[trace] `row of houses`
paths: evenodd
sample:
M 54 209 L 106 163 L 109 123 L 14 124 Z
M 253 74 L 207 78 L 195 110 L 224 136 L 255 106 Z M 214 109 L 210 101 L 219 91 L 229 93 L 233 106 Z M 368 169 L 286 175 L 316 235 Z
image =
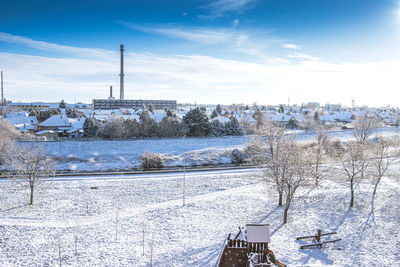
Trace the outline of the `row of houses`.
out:
M 83 125 L 86 119 L 87 118 L 69 118 L 64 114 L 54 115 L 49 118 L 41 123 L 40 124 L 35 116 L 29 116 L 28 113 L 21 112 L 18 114 L 13 113 L 7 114 L 5 120 L 9 123 L 15 127 L 23 134 L 33 134 L 37 136 L 44 136 L 48 138 L 63 137 L 78 137 L 83 135 Z

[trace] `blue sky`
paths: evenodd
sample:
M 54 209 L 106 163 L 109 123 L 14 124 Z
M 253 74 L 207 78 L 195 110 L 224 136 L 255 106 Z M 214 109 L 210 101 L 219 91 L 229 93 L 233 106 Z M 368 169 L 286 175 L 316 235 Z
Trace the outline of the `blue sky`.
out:
M 247 103 L 272 104 L 287 103 L 289 97 L 292 103 L 315 101 L 323 103 L 340 103 L 350 105 L 352 98 L 358 105 L 381 106 L 398 106 L 396 97 L 400 82 L 397 77 L 400 70 L 400 1 L 389 0 L 264 0 L 98 1 L 53 0 L 39 1 L 3 0 L 0 12 L 0 69 L 4 71 L 6 97 L 14 101 L 45 101 L 90 102 L 94 98 L 107 98 L 109 84 L 119 89 L 119 44 L 123 43 L 126 48 L 126 85 L 125 98 L 136 99 L 175 99 L 179 102 L 204 103 Z

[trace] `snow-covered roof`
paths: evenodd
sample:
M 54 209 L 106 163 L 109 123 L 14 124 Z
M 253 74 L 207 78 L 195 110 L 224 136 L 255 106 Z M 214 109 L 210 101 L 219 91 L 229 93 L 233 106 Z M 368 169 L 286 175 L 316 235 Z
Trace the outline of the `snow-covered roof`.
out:
M 43 122 L 38 125 L 42 126 L 49 127 L 55 126 L 60 127 L 70 127 L 71 125 L 70 121 L 69 120 L 66 116 L 60 115 L 54 115 L 52 116 Z
M 78 118 L 80 119 L 72 118 L 68 118 L 69 121 L 71 125 L 71 128 L 76 130 L 83 129 L 83 126 L 86 120 L 86 118 Z
M 14 124 L 14 125 L 19 131 L 30 130 L 35 130 L 35 127 L 30 124 Z
M 6 115 L 7 118 L 14 118 L 27 117 L 29 113 L 24 111 L 22 112 L 11 112 L 7 114 Z
M 56 132 L 52 130 L 44 130 L 42 131 L 35 132 L 35 135 L 42 135 L 48 133 L 52 133 L 52 134 Z
M 7 117 L 6 119 L 9 123 L 14 125 L 19 124 L 31 124 L 33 125 L 38 124 L 37 118 L 34 116 L 29 116 L 27 117 L 15 117 L 9 118 Z

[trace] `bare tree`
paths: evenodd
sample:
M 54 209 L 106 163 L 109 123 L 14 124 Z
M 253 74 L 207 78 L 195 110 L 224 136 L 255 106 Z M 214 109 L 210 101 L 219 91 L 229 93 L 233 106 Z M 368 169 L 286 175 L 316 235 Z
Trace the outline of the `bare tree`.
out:
M 282 143 L 282 150 L 280 154 L 281 165 L 285 168 L 285 175 L 282 176 L 283 188 L 285 199 L 284 209 L 283 224 L 287 223 L 288 216 L 288 212 L 292 203 L 294 199 L 295 193 L 298 188 L 307 184 L 311 173 L 312 173 L 313 167 L 310 161 L 310 156 L 306 156 L 309 152 L 303 147 L 298 144 L 293 140 L 289 140 L 291 141 Z
M 22 147 L 16 147 L 13 156 L 9 159 L 11 168 L 16 173 L 8 175 L 11 179 L 23 185 L 28 187 L 30 190 L 30 199 L 29 204 L 33 205 L 34 188 L 40 184 L 44 181 L 43 177 L 48 177 L 54 175 L 53 167 L 55 163 L 48 157 L 47 157 L 43 147 L 35 146 L 26 146 Z
M 326 175 L 328 171 L 326 167 L 323 166 L 323 162 L 327 160 L 326 153 L 326 149 L 324 149 L 328 146 L 329 140 L 329 136 L 325 128 L 321 127 L 317 128 L 316 143 L 312 144 L 311 147 L 310 159 L 312 163 L 313 167 L 312 171 L 311 176 L 313 176 L 315 181 L 315 186 L 318 186 L 321 179 L 323 179 Z
M 17 130 L 10 124 L 5 120 L 1 119 L 0 120 L 0 165 L 2 165 L 7 159 L 9 155 L 10 157 L 10 152 L 14 143 L 15 139 L 17 138 L 19 134 Z
M 276 126 L 270 121 L 264 121 L 257 130 L 257 136 L 251 140 L 248 147 L 253 147 L 254 149 L 252 157 L 253 162 L 261 165 L 261 169 L 263 173 L 263 178 L 268 182 L 272 179 L 275 183 L 279 198 L 278 206 L 283 206 L 283 176 L 285 176 L 286 167 L 282 159 L 280 154 L 282 151 L 282 143 L 287 141 L 288 137 L 284 135 L 286 128 L 281 126 Z
M 354 189 L 356 184 L 360 182 L 362 178 L 361 173 L 365 167 L 365 162 L 368 158 L 367 151 L 367 145 L 363 142 L 355 142 L 346 145 L 344 153 L 340 154 L 339 158 L 341 165 L 341 169 L 344 173 L 347 181 L 350 188 L 350 196 L 351 194 L 350 203 L 350 207 L 354 207 Z
M 359 141 L 365 141 L 369 138 L 379 126 L 380 124 L 379 119 L 375 116 L 371 116 L 370 114 L 366 113 L 364 116 L 356 118 L 356 120 L 354 123 L 354 128 L 355 126 L 354 133 L 354 137 Z
M 383 176 L 388 173 L 390 166 L 395 159 L 394 155 L 396 151 L 390 150 L 397 146 L 398 142 L 396 140 L 382 137 L 377 137 L 376 142 L 372 143 L 371 156 L 372 156 L 371 163 L 371 170 L 376 180 L 373 193 L 375 195 L 379 183 Z

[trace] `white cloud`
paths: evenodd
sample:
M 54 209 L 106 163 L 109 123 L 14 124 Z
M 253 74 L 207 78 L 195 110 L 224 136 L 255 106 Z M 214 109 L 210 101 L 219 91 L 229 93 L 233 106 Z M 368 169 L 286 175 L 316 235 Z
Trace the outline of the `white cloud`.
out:
M 252 8 L 257 0 L 214 0 L 216 1 L 211 1 L 209 4 L 204 7 L 205 8 L 209 10 L 211 14 L 218 16 L 220 16 L 225 13 L 228 12 L 242 12 L 248 9 Z
M 0 32 L 0 42 L 22 45 L 40 50 L 52 52 L 58 52 L 79 55 L 101 57 L 110 56 L 114 56 L 114 52 L 102 49 L 82 48 L 70 46 L 61 45 L 42 41 L 33 40 L 26 37 L 13 35 L 8 33 Z
M 287 43 L 288 44 L 282 44 L 281 46 L 282 48 L 293 49 L 301 49 L 301 46 L 299 45 Z
M 217 29 L 213 28 L 193 27 L 183 27 L 175 25 L 144 26 L 127 22 L 120 21 L 119 23 L 131 29 L 132 29 L 148 33 L 157 34 L 175 38 L 197 43 L 208 44 L 210 45 L 231 42 L 234 37 L 234 33 L 229 29 L 222 29 L 224 28 Z
M 306 54 L 302 53 L 296 53 L 298 52 L 286 55 L 287 57 L 292 58 L 304 60 L 309 60 L 316 61 L 321 60 L 320 58 L 316 57 Z
M 375 62 L 367 64 L 346 63 L 342 64 L 333 64 L 322 61 L 313 61 L 305 60 L 295 64 L 278 61 L 274 64 L 221 59 L 213 57 L 197 55 L 187 56 L 166 56 L 127 53 L 125 59 L 126 75 L 125 98 L 136 99 L 162 98 L 175 99 L 179 102 L 216 103 L 247 103 L 274 104 L 283 103 L 290 97 L 292 104 L 311 101 L 350 104 L 353 98 L 360 104 L 375 105 L 398 105 L 397 100 L 399 96 L 400 81 L 396 70 L 400 68 L 400 61 Z M 67 102 L 79 101 L 90 102 L 95 98 L 106 98 L 108 94 L 108 86 L 113 85 L 117 88 L 119 83 L 118 70 L 118 61 L 60 58 L 51 58 L 4 53 L 0 53 L 0 61 L 6 70 L 5 97 L 14 101 L 59 101 L 64 98 Z

